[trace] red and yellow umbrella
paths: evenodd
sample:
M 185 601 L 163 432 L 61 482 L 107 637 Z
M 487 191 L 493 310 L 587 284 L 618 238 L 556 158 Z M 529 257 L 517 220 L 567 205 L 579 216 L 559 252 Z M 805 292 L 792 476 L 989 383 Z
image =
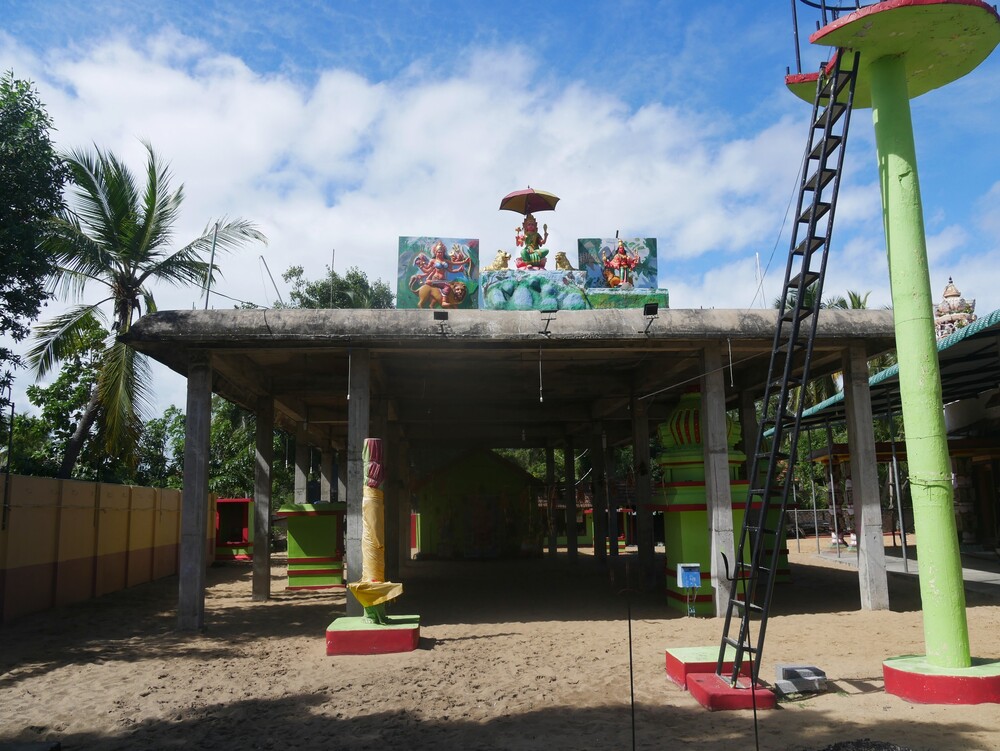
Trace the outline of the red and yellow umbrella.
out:
M 553 194 L 543 191 L 533 189 L 529 187 L 526 189 L 515 191 L 504 197 L 501 201 L 499 209 L 512 211 L 524 215 L 540 211 L 553 210 L 560 199 Z

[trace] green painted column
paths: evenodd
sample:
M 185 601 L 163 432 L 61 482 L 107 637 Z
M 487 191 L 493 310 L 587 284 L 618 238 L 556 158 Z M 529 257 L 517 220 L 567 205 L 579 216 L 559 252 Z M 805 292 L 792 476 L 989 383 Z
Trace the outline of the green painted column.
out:
M 932 665 L 962 669 L 971 665 L 962 573 L 954 513 L 951 471 L 944 420 L 925 236 L 906 75 L 906 59 L 902 56 L 885 56 L 870 63 L 871 91 L 895 327 L 902 408 L 906 432 L 906 447 L 919 556 L 919 579 L 923 606 L 926 657 Z

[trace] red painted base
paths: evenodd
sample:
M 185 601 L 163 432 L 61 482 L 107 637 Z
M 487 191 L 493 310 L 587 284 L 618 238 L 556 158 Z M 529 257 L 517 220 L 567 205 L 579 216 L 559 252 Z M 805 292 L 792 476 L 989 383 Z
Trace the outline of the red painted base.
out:
M 326 655 L 362 655 L 395 653 L 413 651 L 419 645 L 419 616 L 415 615 L 389 616 L 389 625 L 379 625 L 370 623 L 361 617 L 346 617 L 335 620 L 328 628 L 326 634 Z
M 751 692 L 749 680 L 741 679 L 737 687 L 731 687 L 728 682 L 713 673 L 693 673 L 688 675 L 687 680 L 688 689 L 693 697 L 703 706 L 711 711 L 752 709 L 756 703 L 757 710 L 775 709 L 777 703 L 775 694 L 760 683 Z
M 883 661 L 883 672 L 886 692 L 913 703 L 932 704 L 965 704 L 1000 703 L 1000 661 L 973 660 L 973 666 L 966 669 L 944 669 L 931 667 L 923 657 L 906 656 Z
M 665 653 L 665 666 L 668 677 L 676 684 L 684 689 L 688 688 L 688 676 L 693 673 L 715 673 L 719 650 L 718 645 L 709 647 L 695 647 L 673 648 L 667 649 Z M 731 674 L 734 666 L 733 660 L 723 661 L 723 674 Z M 750 666 L 745 661 L 741 668 L 741 675 L 749 676 Z

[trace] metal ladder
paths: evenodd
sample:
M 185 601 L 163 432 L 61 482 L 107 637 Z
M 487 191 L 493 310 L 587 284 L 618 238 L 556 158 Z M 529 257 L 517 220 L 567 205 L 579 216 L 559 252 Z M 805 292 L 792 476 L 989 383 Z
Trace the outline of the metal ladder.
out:
M 763 397 L 763 415 L 749 466 L 749 485 L 716 671 L 735 688 L 745 659 L 751 659 L 751 679 L 756 686 L 779 555 L 783 542 L 783 519 L 791 487 L 790 476 L 795 462 L 804 399 L 791 400 L 793 390 L 807 385 L 817 323 L 859 61 L 858 52 L 845 62 L 843 50 L 838 50 L 834 62 L 820 70 L 806 150 L 803 158 L 796 212 L 767 381 Z M 728 647 L 736 650 L 731 675 L 722 676 Z M 751 645 L 750 622 L 755 614 L 759 619 L 755 645 Z M 735 639 L 730 633 L 736 613 L 740 624 Z M 774 529 L 768 526 L 769 513 L 776 507 L 781 511 L 774 515 Z M 770 449 L 766 449 L 766 434 L 770 433 Z M 787 437 L 789 449 L 781 451 Z

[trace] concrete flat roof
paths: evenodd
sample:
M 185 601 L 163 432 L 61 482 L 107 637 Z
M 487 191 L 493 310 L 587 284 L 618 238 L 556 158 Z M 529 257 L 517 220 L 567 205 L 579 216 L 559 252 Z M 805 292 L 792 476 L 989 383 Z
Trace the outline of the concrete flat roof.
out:
M 446 320 L 439 320 L 431 310 L 256 310 L 160 311 L 137 320 L 123 341 L 185 376 L 192 352 L 208 352 L 214 371 L 214 392 L 252 411 L 259 396 L 274 396 L 277 423 L 288 431 L 304 422 L 317 445 L 343 446 L 347 428 L 348 364 L 353 352 L 367 350 L 370 356 L 372 401 L 382 404 L 410 441 L 448 439 L 495 447 L 539 445 L 565 434 L 591 432 L 594 422 L 604 422 L 613 441 L 629 436 L 630 399 L 645 400 L 651 420 L 663 419 L 686 388 L 697 385 L 704 372 L 704 349 L 718 346 L 722 357 L 727 404 L 735 406 L 741 390 L 763 392 L 777 319 L 777 310 L 662 310 L 650 321 L 639 310 L 523 311 L 448 310 Z M 813 376 L 842 369 L 842 353 L 849 344 L 862 342 L 870 358 L 895 347 L 891 310 L 824 310 L 819 314 L 812 366 Z

